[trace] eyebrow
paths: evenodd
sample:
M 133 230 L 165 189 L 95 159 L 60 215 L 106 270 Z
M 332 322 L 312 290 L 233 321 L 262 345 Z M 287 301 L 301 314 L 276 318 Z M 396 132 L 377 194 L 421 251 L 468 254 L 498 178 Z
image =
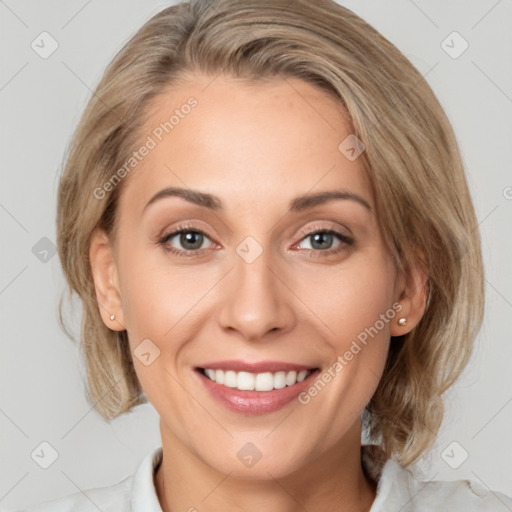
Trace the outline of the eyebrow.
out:
M 343 189 L 327 191 L 299 196 L 291 200 L 289 204 L 289 212 L 300 212 L 314 207 L 336 199 L 347 200 L 351 200 L 365 207 L 368 211 L 372 212 L 372 208 L 368 202 L 363 198 L 356 194 Z M 220 198 L 211 194 L 190 189 L 177 187 L 169 187 L 161 190 L 152 197 L 144 207 L 144 211 L 152 204 L 165 198 L 174 197 L 180 197 L 189 202 L 202 207 L 215 211 L 219 211 L 223 209 L 223 204 Z

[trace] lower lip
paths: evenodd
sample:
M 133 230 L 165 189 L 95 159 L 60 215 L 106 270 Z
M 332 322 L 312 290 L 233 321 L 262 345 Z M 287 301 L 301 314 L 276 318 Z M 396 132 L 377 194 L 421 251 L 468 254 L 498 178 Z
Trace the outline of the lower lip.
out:
M 307 388 L 319 372 L 316 368 L 306 379 L 291 386 L 287 386 L 283 388 L 260 392 L 258 391 L 243 391 L 216 383 L 208 378 L 196 369 L 195 371 L 207 389 L 216 400 L 231 410 L 241 413 L 258 414 L 266 414 L 280 409 L 298 397 L 299 394 Z

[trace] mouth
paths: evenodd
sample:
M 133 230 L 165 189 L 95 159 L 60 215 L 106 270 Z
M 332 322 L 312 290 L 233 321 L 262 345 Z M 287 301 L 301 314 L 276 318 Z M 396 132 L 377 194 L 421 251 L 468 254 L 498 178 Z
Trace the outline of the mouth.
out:
M 284 388 L 287 386 L 292 386 L 303 381 L 312 374 L 315 368 L 304 370 L 298 372 L 294 370 L 290 371 L 285 371 L 254 373 L 243 371 L 238 372 L 231 370 L 204 368 L 198 368 L 198 371 L 204 376 L 210 380 L 226 387 L 235 388 L 241 391 L 250 391 L 265 392 Z
M 246 365 L 238 363 L 221 366 L 222 362 L 194 368 L 195 373 L 214 399 L 232 411 L 253 414 L 264 414 L 278 410 L 288 404 L 310 385 L 320 371 L 318 367 L 307 368 L 301 365 L 281 365 L 277 371 L 261 371 L 263 365 L 259 364 Z M 232 369 L 249 366 L 259 368 L 258 372 Z M 264 364 L 266 369 L 276 364 Z

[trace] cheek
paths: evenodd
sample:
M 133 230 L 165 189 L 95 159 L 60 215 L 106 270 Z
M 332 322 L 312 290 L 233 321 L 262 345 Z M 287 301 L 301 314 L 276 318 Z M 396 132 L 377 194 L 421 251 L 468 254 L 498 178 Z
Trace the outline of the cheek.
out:
M 354 254 L 342 264 L 335 266 L 316 264 L 293 269 L 286 277 L 300 301 L 304 303 L 312 313 L 320 332 L 324 333 L 330 344 L 338 352 L 367 329 L 375 325 L 381 315 L 391 308 L 394 280 L 394 267 L 381 246 L 376 245 Z M 133 345 L 147 338 L 170 342 L 173 332 L 181 331 L 213 298 L 216 293 L 211 293 L 221 279 L 223 274 L 219 268 L 199 269 L 192 271 L 189 265 L 170 265 L 160 250 L 143 248 L 132 241 L 121 247 L 119 266 L 120 287 L 126 326 Z M 377 327 L 382 338 L 389 335 L 389 321 L 382 327 L 380 322 Z
M 389 317 L 382 323 L 380 315 L 395 316 L 392 306 L 395 272 L 390 259 L 377 248 L 373 250 L 355 254 L 343 266 L 312 270 L 309 280 L 303 273 L 301 279 L 296 281 L 298 293 L 317 315 L 325 327 L 321 331 L 326 333 L 326 337 L 337 351 L 344 351 L 351 341 L 377 324 L 378 335 L 382 338 L 389 337 Z
M 124 318 L 134 362 L 135 370 L 146 393 L 156 403 L 164 387 L 171 387 L 179 397 L 183 390 L 176 384 L 171 375 L 182 378 L 186 352 L 194 340 L 198 338 L 200 331 L 211 316 L 210 309 L 215 301 L 213 290 L 220 281 L 225 270 L 219 268 L 213 269 L 204 265 L 201 270 L 191 265 L 173 265 L 162 249 L 139 247 L 134 243 L 126 243 L 118 263 L 120 285 Z M 137 354 L 142 351 L 142 347 L 148 347 L 149 352 L 158 354 L 153 365 L 146 366 L 137 360 Z
M 126 234 L 124 239 L 125 243 L 120 246 L 120 255 L 118 265 L 121 296 L 126 326 L 132 346 L 136 344 L 137 339 L 162 339 L 171 330 L 178 319 L 186 313 L 185 306 L 186 298 L 189 290 L 180 279 L 180 270 L 166 265 L 159 248 L 147 248 L 143 246 L 136 240 L 130 241 L 130 234 Z
M 394 268 L 391 262 L 378 250 L 354 258 L 335 273 L 331 267 L 328 279 L 315 280 L 322 285 L 307 288 L 302 280 L 301 291 L 302 295 L 318 316 L 317 329 L 322 332 L 322 351 L 328 358 L 321 374 L 299 398 L 311 417 L 315 417 L 324 430 L 322 437 L 326 448 L 337 440 L 340 432 L 344 432 L 358 418 L 376 390 L 384 369 L 390 342 L 389 328 L 397 312 L 393 309 Z

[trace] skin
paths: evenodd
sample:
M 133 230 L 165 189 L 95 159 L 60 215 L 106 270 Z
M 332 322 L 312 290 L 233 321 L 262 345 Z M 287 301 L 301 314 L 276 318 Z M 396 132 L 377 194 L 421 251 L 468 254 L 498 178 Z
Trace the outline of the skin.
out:
M 135 369 L 144 391 L 159 414 L 164 459 L 154 480 L 163 512 L 195 508 L 200 511 L 259 511 L 264 502 L 266 509 L 286 512 L 327 510 L 368 511 L 375 498 L 376 484 L 364 476 L 360 460 L 361 414 L 381 379 L 391 337 L 407 333 L 419 322 L 425 307 L 425 277 L 417 266 L 407 274 L 398 274 L 387 251 L 377 221 L 372 188 L 361 157 L 351 162 L 337 148 L 351 132 L 350 122 L 339 100 L 299 79 L 276 79 L 266 83 L 245 83 L 223 75 L 214 79 L 197 74 L 154 101 L 142 141 L 192 95 L 199 104 L 152 150 L 122 184 L 115 240 L 98 230 L 92 236 L 90 255 L 98 301 L 104 322 L 110 329 L 127 330 L 132 350 L 148 337 L 161 353 L 148 367 L 134 357 Z M 219 404 L 211 397 L 192 369 L 203 362 L 227 359 L 287 361 L 325 369 L 350 348 L 353 339 L 399 301 L 403 308 L 306 406 L 294 400 L 280 410 L 259 416 L 234 412 Z M 185 222 L 206 232 L 199 255 L 183 258 L 166 252 L 157 240 Z M 333 200 L 302 212 L 287 212 L 289 202 L 298 195 L 342 188 L 360 196 L 373 208 L 371 212 L 354 200 Z M 213 194 L 221 199 L 225 209 L 213 212 L 174 196 L 162 199 L 143 209 L 154 194 L 169 186 L 185 187 Z M 355 240 L 351 247 L 335 236 L 319 246 L 304 230 L 314 228 L 319 231 L 333 229 Z M 248 235 L 254 238 L 264 252 L 249 264 L 235 250 Z M 255 466 L 245 467 L 236 454 L 249 441 L 263 454 Z M 167 246 L 190 251 L 179 235 L 168 241 Z M 398 325 L 399 317 L 407 317 L 407 326 Z

